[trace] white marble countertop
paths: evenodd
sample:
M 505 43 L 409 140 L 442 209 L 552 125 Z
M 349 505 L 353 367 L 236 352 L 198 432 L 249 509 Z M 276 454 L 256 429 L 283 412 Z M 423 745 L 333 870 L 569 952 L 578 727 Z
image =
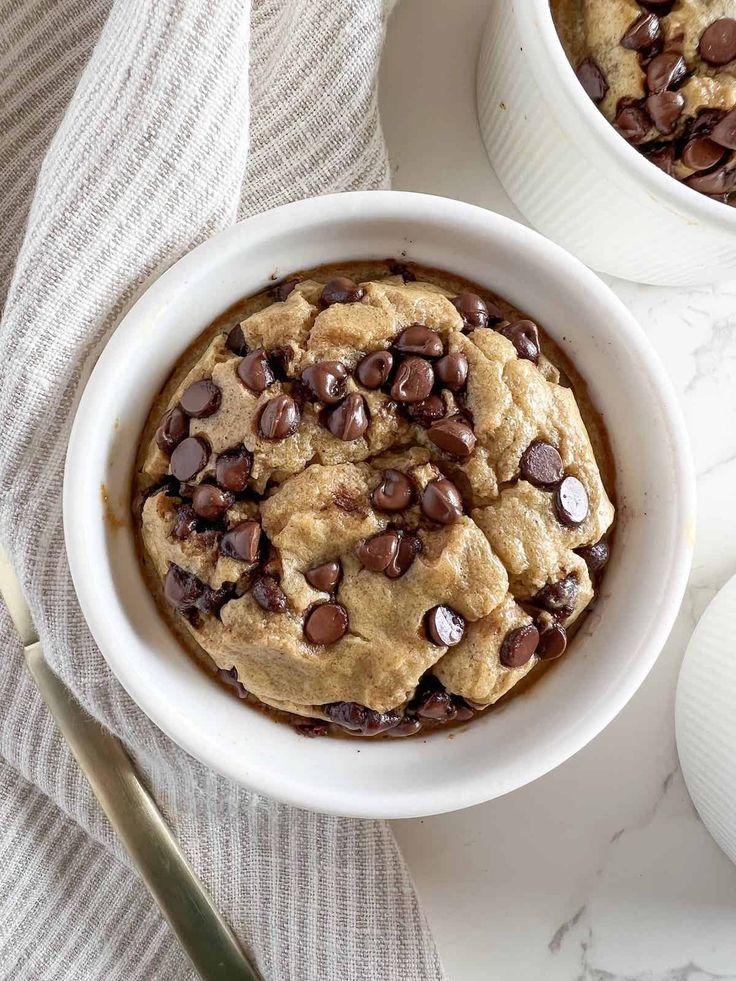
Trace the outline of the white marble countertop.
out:
M 423 899 L 450 980 L 459 981 L 736 981 L 736 869 L 708 836 L 690 802 L 677 764 L 673 715 L 675 684 L 689 635 L 708 601 L 736 570 L 736 277 L 733 283 L 687 290 L 650 287 L 610 280 L 611 285 L 635 315 L 662 358 L 679 395 L 690 431 L 698 477 L 699 517 L 694 566 L 684 604 L 670 640 L 646 682 L 619 717 L 589 746 L 554 772 L 505 798 L 446 816 L 393 823 Z M 380 99 L 395 188 L 424 191 L 463 199 L 518 218 L 489 168 L 475 120 L 474 78 L 477 49 L 488 3 L 504 0 L 401 0 L 392 16 L 382 68 Z

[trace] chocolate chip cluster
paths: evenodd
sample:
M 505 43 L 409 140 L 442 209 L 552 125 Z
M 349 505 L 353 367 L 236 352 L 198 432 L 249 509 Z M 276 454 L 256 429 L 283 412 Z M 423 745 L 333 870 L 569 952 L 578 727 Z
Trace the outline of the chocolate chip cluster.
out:
M 577 63 L 577 76 L 590 98 L 600 106 L 621 135 L 659 168 L 695 190 L 729 204 L 736 185 L 736 86 L 736 17 L 725 16 L 722 4 L 709 4 L 707 0 L 645 0 L 635 5 L 630 3 L 610 5 L 600 0 L 584 0 L 587 33 L 583 39 L 562 35 L 570 52 L 582 49 L 586 56 Z M 567 0 L 556 0 L 557 12 L 560 16 Z M 619 50 L 610 49 L 611 37 L 615 38 Z M 571 21 L 558 16 L 558 26 Z M 630 7 L 639 10 L 632 18 Z
M 222 677 L 239 695 L 323 721 L 301 725 L 312 736 L 332 724 L 352 734 L 409 736 L 428 726 L 467 719 L 505 691 L 537 660 L 559 657 L 567 647 L 567 626 L 592 596 L 591 582 L 608 559 L 608 545 L 598 537 L 612 516 L 582 424 L 574 417 L 587 458 L 584 469 L 570 473 L 560 447 L 543 438 L 531 439 L 517 458 L 511 489 L 524 486 L 547 516 L 568 557 L 559 580 L 538 572 L 533 592 L 519 579 L 516 599 L 509 591 L 509 575 L 493 551 L 494 508 L 502 503 L 503 465 L 494 473 L 488 459 L 508 448 L 509 436 L 497 431 L 498 449 L 476 407 L 482 373 L 490 371 L 499 383 L 508 372 L 507 391 L 528 385 L 574 406 L 571 393 L 544 379 L 556 373 L 541 353 L 538 326 L 528 319 L 508 319 L 494 302 L 468 290 L 450 296 L 411 284 L 360 284 L 342 275 L 322 283 L 292 279 L 275 287 L 272 305 L 216 338 L 185 379 L 159 421 L 143 469 L 145 487 L 138 501 L 144 546 L 163 581 L 163 595 L 218 666 Z M 482 645 L 492 678 L 473 679 L 474 645 Z M 357 349 L 356 332 L 379 325 L 387 339 Z M 271 325 L 270 316 L 282 347 L 254 343 Z M 590 533 L 581 531 L 592 512 L 585 480 L 598 498 Z M 397 613 L 384 635 L 382 604 L 396 605 Z M 289 665 L 262 652 L 279 649 Z M 421 311 L 432 325 L 407 319 Z M 241 649 L 253 644 L 252 663 Z

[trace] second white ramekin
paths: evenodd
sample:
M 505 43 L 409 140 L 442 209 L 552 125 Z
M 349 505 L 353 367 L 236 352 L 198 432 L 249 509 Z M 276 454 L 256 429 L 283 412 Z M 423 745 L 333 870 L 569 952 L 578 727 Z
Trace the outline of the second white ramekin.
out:
M 736 210 L 687 188 L 645 159 L 620 136 L 584 92 L 557 36 L 548 0 L 492 0 L 478 64 L 477 95 L 480 128 L 492 166 L 515 205 L 536 228 L 597 270 L 631 280 L 662 285 L 696 285 L 736 276 Z

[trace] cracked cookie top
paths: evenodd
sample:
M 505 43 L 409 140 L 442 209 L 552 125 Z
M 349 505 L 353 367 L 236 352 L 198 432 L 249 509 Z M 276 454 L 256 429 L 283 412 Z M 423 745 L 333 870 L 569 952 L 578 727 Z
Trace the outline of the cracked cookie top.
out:
M 136 510 L 146 565 L 169 610 L 238 693 L 294 715 L 329 722 L 356 734 L 410 735 L 427 725 L 465 718 L 501 697 L 539 662 L 564 653 L 568 631 L 593 597 L 596 576 L 608 556 L 605 535 L 615 516 L 574 393 L 545 354 L 537 325 L 470 287 L 457 289 L 439 274 L 406 269 L 394 275 L 374 262 L 370 277 L 311 274 L 281 283 L 227 331 L 216 328 L 185 354 L 152 411 L 138 457 Z

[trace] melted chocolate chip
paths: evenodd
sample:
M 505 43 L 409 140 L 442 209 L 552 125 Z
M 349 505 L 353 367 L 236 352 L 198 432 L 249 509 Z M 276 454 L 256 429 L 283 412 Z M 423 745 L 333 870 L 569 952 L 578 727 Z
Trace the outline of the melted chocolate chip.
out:
M 647 87 L 650 93 L 659 93 L 677 87 L 685 78 L 687 74 L 687 65 L 682 55 L 675 51 L 666 51 L 652 58 L 647 67 L 646 74 Z
M 340 562 L 336 560 L 323 563 L 310 569 L 305 572 L 305 577 L 308 583 L 316 589 L 328 593 L 334 593 L 342 577 L 342 567 Z
M 275 375 L 264 349 L 259 348 L 244 357 L 237 367 L 237 375 L 246 387 L 256 394 L 260 394 L 275 382 Z
M 541 441 L 534 441 L 523 453 L 520 460 L 520 478 L 538 487 L 547 487 L 555 484 L 562 480 L 564 473 L 563 461 L 557 449 L 548 443 Z
M 391 728 L 387 731 L 387 735 L 394 738 L 398 738 L 407 737 L 415 734 L 421 730 L 422 726 L 420 720 L 415 718 L 405 717 L 399 724 Z
M 422 544 L 418 536 L 408 532 L 399 532 L 399 541 L 396 553 L 384 570 L 384 574 L 391 580 L 402 577 L 411 567 L 416 557 L 422 550 Z
M 592 58 L 587 58 L 578 65 L 576 73 L 578 79 L 589 97 L 593 102 L 598 103 L 602 101 L 608 91 L 608 84 L 602 70 Z
M 351 441 L 361 438 L 366 433 L 369 423 L 366 403 L 364 397 L 357 393 L 351 393 L 343 402 L 330 412 L 327 418 L 327 427 L 333 436 L 343 441 Z
M 265 575 L 259 577 L 254 581 L 251 592 L 254 599 L 266 612 L 281 613 L 286 612 L 288 604 L 286 596 L 277 582 L 272 576 Z
M 230 330 L 227 337 L 226 344 L 229 350 L 237 355 L 242 356 L 246 355 L 248 351 L 247 342 L 242 327 L 238 324 Z
M 400 334 L 395 343 L 396 349 L 404 354 L 414 354 L 426 357 L 441 357 L 444 349 L 442 339 L 436 332 L 421 324 L 413 324 L 407 328 Z
M 539 633 L 535 625 L 530 624 L 513 629 L 506 634 L 500 650 L 500 660 L 502 665 L 509 668 L 515 668 L 520 667 L 527 663 L 536 651 L 539 641 Z
M 609 544 L 605 540 L 602 540 L 592 545 L 581 547 L 575 550 L 578 555 L 583 558 L 586 563 L 591 578 L 599 574 L 608 561 L 610 554 Z
M 346 277 L 338 277 L 332 279 L 325 284 L 321 297 L 321 301 L 326 307 L 336 303 L 342 304 L 359 302 L 365 294 L 365 290 L 351 279 Z
M 699 53 L 703 60 L 714 66 L 722 66 L 736 59 L 736 19 L 729 17 L 724 17 L 716 20 L 704 30 L 699 43 Z
M 724 116 L 715 124 L 710 132 L 711 139 L 720 146 L 730 149 L 736 149 L 736 109 L 733 109 Z
M 179 406 L 175 406 L 164 415 L 156 432 L 155 439 L 157 445 L 162 452 L 170 456 L 176 447 L 189 435 L 189 420 Z
M 183 503 L 176 511 L 175 521 L 172 530 L 173 537 L 180 541 L 187 540 L 197 529 L 198 521 L 197 514 L 191 506 Z
M 347 368 L 340 361 L 323 361 L 305 368 L 302 374 L 302 380 L 317 399 L 324 404 L 331 405 L 337 404 L 345 395 L 345 382 L 348 376 Z
M 724 148 L 708 137 L 698 137 L 689 141 L 683 149 L 681 156 L 682 163 L 687 167 L 695 171 L 709 170 L 720 162 L 725 152 Z
M 409 405 L 408 410 L 411 417 L 422 426 L 427 428 L 434 422 L 444 417 L 446 413 L 446 407 L 440 395 L 432 394 L 420 402 Z
M 428 611 L 425 617 L 425 627 L 428 638 L 434 644 L 438 646 L 450 647 L 459 643 L 463 639 L 465 628 L 465 620 L 458 612 L 445 605 L 438 605 Z
M 258 561 L 261 535 L 261 528 L 258 522 L 254 520 L 246 520 L 235 525 L 222 536 L 219 548 L 221 553 L 228 557 L 252 564 Z
M 560 522 L 564 525 L 571 527 L 579 525 L 588 517 L 589 505 L 587 492 L 580 480 L 573 476 L 567 476 L 561 482 L 555 491 L 554 500 L 555 511 Z
M 304 632 L 307 639 L 310 643 L 321 646 L 326 646 L 334 643 L 343 637 L 348 630 L 349 620 L 346 609 L 340 604 L 332 602 L 315 605 L 308 614 L 304 623 Z
M 267 402 L 263 409 L 260 418 L 259 427 L 260 435 L 269 440 L 282 440 L 294 434 L 300 425 L 301 418 L 299 409 L 294 399 L 287 395 L 279 395 Z
M 220 406 L 222 397 L 220 388 L 210 379 L 203 379 L 192 384 L 183 392 L 180 402 L 181 409 L 187 416 L 195 418 L 203 418 L 208 417 L 215 413 Z
M 504 316 L 495 304 L 489 303 L 475 293 L 469 292 L 462 292 L 451 301 L 462 318 L 464 324 L 467 329 L 473 329 L 488 326 L 489 322 L 500 322 Z
M 223 606 L 235 595 L 233 583 L 224 583 L 219 589 L 215 590 L 205 583 L 203 593 L 198 604 L 198 608 L 203 612 L 218 616 Z
M 535 605 L 563 618 L 567 618 L 574 610 L 577 602 L 579 589 L 577 582 L 574 577 L 568 576 L 556 582 L 549 583 L 537 592 L 532 601 Z
M 236 494 L 244 492 L 251 472 L 253 457 L 249 451 L 243 447 L 236 447 L 220 454 L 217 459 L 215 467 L 215 475 L 218 484 L 226 490 Z
M 705 194 L 712 195 L 727 194 L 736 187 L 736 168 L 729 168 L 722 166 L 715 170 L 707 173 L 696 173 L 687 178 L 685 182 L 691 188 Z
M 442 357 L 435 366 L 435 373 L 438 380 L 452 392 L 459 392 L 465 385 L 468 374 L 468 360 L 465 354 L 459 352 L 455 352 Z
M 528 360 L 537 365 L 539 357 L 540 348 L 537 324 L 530 320 L 524 319 L 513 322 L 498 332 L 511 342 L 515 349 L 519 358 Z
M 536 652 L 539 658 L 543 660 L 551 660 L 559 657 L 565 652 L 567 645 L 567 634 L 565 628 L 559 624 L 553 624 L 542 630 L 540 634 L 538 647 Z
M 197 577 L 175 564 L 170 564 L 164 582 L 164 595 L 168 602 L 178 610 L 183 612 L 195 608 L 203 593 L 204 585 Z
M 431 364 L 426 360 L 417 356 L 410 356 L 403 359 L 400 363 L 391 388 L 391 397 L 398 402 L 407 403 L 413 403 L 422 401 L 431 393 L 434 382 L 434 374 Z
M 439 448 L 450 455 L 463 459 L 472 455 L 476 444 L 476 438 L 472 428 L 463 417 L 456 416 L 433 423 L 428 430 L 427 435 L 430 441 Z
M 365 569 L 375 572 L 383 572 L 396 556 L 399 543 L 399 532 L 388 530 L 377 534 L 358 544 L 355 549 L 356 555 Z
M 209 446 L 203 438 L 198 436 L 193 436 L 185 439 L 177 445 L 171 456 L 170 469 L 172 475 L 180 481 L 189 481 L 201 471 L 206 466 L 210 453 Z
M 619 110 L 614 120 L 615 127 L 628 142 L 635 144 L 643 142 L 646 138 L 651 128 L 651 121 L 645 109 L 640 105 L 627 105 Z
M 217 486 L 212 484 L 201 484 L 195 488 L 192 499 L 192 505 L 196 513 L 205 520 L 216 521 L 221 519 L 234 500 L 233 495 Z
M 646 158 L 657 166 L 669 176 L 672 175 L 675 158 L 675 147 L 671 144 L 663 146 L 658 146 L 650 150 L 645 153 Z
M 431 520 L 441 524 L 450 524 L 458 520 L 462 515 L 462 499 L 456 486 L 449 480 L 444 477 L 428 482 L 421 495 L 421 510 Z
M 630 25 L 621 40 L 622 46 L 630 50 L 646 53 L 653 51 L 662 42 L 662 34 L 660 21 L 658 16 L 651 12 L 644 12 Z
M 442 690 L 428 692 L 418 703 L 415 708 L 416 715 L 420 718 L 444 723 L 452 721 L 456 718 L 457 708 L 453 699 L 448 693 Z
M 274 286 L 271 291 L 271 296 L 275 302 L 284 302 L 291 294 L 299 283 L 301 281 L 297 278 L 290 278 Z
M 381 511 L 392 512 L 404 510 L 412 504 L 414 497 L 414 491 L 413 484 L 406 475 L 397 470 L 390 468 L 384 471 L 382 482 L 373 492 L 371 497 L 374 507 Z
M 356 376 L 361 385 L 370 390 L 378 389 L 386 382 L 393 367 L 393 356 L 389 351 L 379 350 L 365 356 L 358 364 L 356 370 Z
M 335 724 L 347 730 L 369 736 L 375 735 L 392 729 L 397 726 L 403 721 L 401 716 L 397 711 L 379 712 L 354 702 L 336 702 L 323 705 L 322 709 L 325 715 Z
M 685 105 L 685 99 L 680 92 L 664 91 L 649 96 L 646 101 L 646 108 L 654 124 L 660 133 L 667 135 L 673 133 Z

